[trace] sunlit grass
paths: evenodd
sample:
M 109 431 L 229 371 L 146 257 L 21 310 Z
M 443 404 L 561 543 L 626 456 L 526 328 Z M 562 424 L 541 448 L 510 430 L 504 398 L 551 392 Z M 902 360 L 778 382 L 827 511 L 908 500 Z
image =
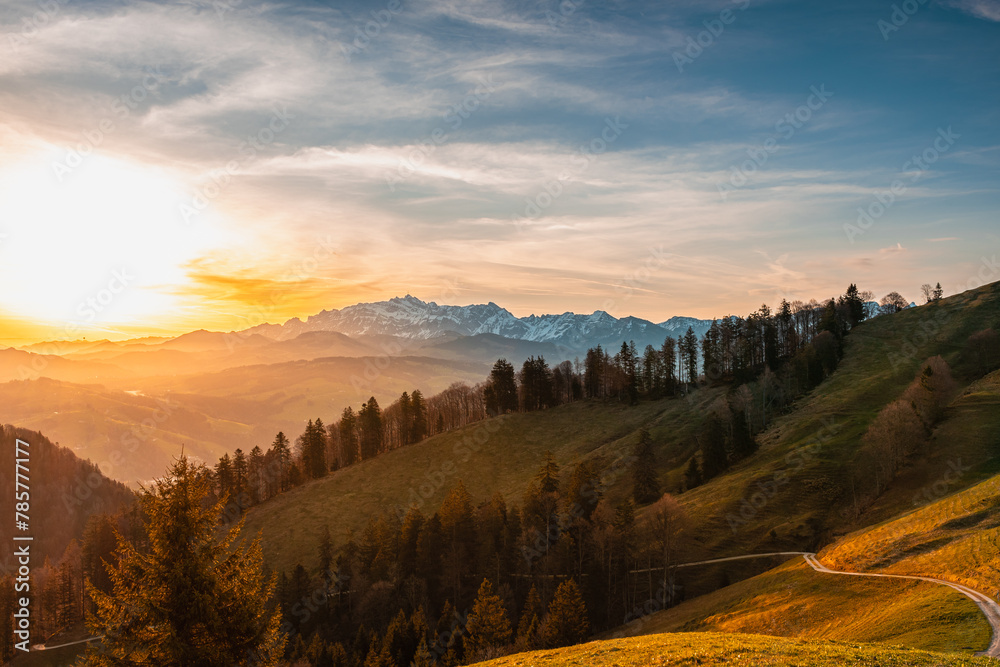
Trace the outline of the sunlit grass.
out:
M 563 667 L 576 666 L 599 667 L 636 667 L 654 665 L 795 665 L 801 667 L 841 667 L 845 665 L 914 666 L 993 665 L 992 660 L 857 643 L 788 639 L 746 634 L 685 633 L 655 635 L 636 638 L 602 641 L 560 649 L 514 655 L 478 664 L 482 667 Z

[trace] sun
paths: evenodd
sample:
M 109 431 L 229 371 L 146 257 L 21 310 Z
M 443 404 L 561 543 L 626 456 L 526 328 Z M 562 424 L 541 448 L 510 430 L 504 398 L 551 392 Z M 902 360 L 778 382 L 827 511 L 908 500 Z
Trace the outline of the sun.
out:
M 55 151 L 0 168 L 0 312 L 46 323 L 64 331 L 63 337 L 74 338 L 91 332 L 112 331 L 118 325 L 159 327 L 174 314 L 186 264 L 226 242 L 211 215 L 201 216 L 192 224 L 180 213 L 185 191 L 169 171 L 96 154 L 86 156 L 68 170 Z

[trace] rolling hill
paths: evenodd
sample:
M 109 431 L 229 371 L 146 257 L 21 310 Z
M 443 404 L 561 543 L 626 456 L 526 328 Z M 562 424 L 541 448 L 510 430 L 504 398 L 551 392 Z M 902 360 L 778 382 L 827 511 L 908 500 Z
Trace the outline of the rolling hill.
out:
M 964 348 L 968 335 L 1000 322 L 1000 285 L 994 284 L 934 303 L 870 321 L 852 331 L 837 372 L 775 419 L 760 437 L 761 451 L 709 482 L 678 496 L 695 527 L 681 559 L 687 560 L 786 549 L 810 550 L 830 544 L 846 533 L 912 511 L 915 498 L 947 469 L 948 461 L 962 458 L 962 475 L 948 482 L 948 494 L 965 489 L 997 473 L 1000 435 L 996 374 L 977 380 L 967 372 Z M 453 480 L 462 479 L 478 503 L 497 491 L 518 502 L 546 449 L 564 466 L 596 455 L 618 458 L 636 442 L 641 426 L 650 429 L 660 464 L 659 477 L 666 490 L 680 490 L 686 462 L 695 449 L 693 439 L 702 420 L 726 388 L 703 386 L 684 400 L 649 401 L 635 407 L 587 401 L 537 413 L 510 415 L 440 436 L 309 483 L 250 511 L 246 523 L 251 531 L 263 530 L 267 560 L 278 570 L 315 559 L 315 537 L 325 524 L 341 537 L 348 528 L 357 531 L 371 513 L 403 507 L 439 471 L 448 471 L 442 484 L 429 486 L 424 510 L 435 510 Z M 918 583 L 900 585 L 868 580 L 828 581 L 795 562 L 668 611 L 649 628 L 734 630 L 859 641 L 874 641 L 953 651 L 979 650 L 989 638 L 989 628 L 971 601 L 946 589 Z M 892 485 L 871 507 L 852 512 L 850 480 L 865 429 L 882 407 L 902 394 L 925 358 L 941 354 L 954 368 L 960 389 L 930 437 L 928 447 L 914 455 Z M 692 594 L 717 589 L 719 581 L 744 579 L 769 567 L 744 564 L 685 576 Z M 936 516 L 941 524 L 951 521 L 992 530 L 992 516 L 981 502 L 968 518 L 941 509 Z M 764 483 L 780 478 L 774 493 L 747 513 L 739 514 Z M 461 444 L 486 427 L 494 431 L 480 450 L 469 453 Z M 985 538 L 962 537 L 988 555 L 997 553 L 991 532 Z M 618 478 L 606 490 L 610 500 L 622 499 L 629 481 Z M 794 621 L 782 629 L 782 613 L 759 610 L 769 605 L 792 610 Z M 980 570 L 994 566 L 995 560 L 976 560 L 970 555 L 963 562 Z M 912 546 L 915 559 L 926 547 L 918 540 Z
M 780 639 L 768 636 L 714 633 L 685 633 L 602 641 L 563 648 L 515 655 L 476 664 L 481 667 L 564 667 L 579 665 L 591 667 L 637 667 L 651 665 L 795 665 L 801 667 L 839 667 L 850 664 L 889 667 L 932 667 L 986 665 L 994 664 L 990 658 L 970 658 L 951 654 L 916 651 L 900 647 L 886 647 L 844 642 Z
M 480 381 L 488 371 L 480 364 L 425 358 L 399 357 L 389 361 L 377 358 L 329 358 L 232 368 L 212 373 L 130 380 L 112 388 L 101 384 L 76 384 L 44 378 L 0 383 L 0 402 L 5 420 L 41 432 L 71 448 L 78 456 L 112 464 L 105 467 L 114 478 L 132 483 L 161 475 L 183 444 L 191 457 L 212 463 L 225 453 L 258 445 L 265 449 L 279 430 L 293 438 L 302 431 L 307 420 L 319 417 L 325 420 L 337 418 L 344 407 L 358 405 L 373 395 L 387 406 L 404 391 L 422 388 L 430 394 L 446 389 L 454 380 Z

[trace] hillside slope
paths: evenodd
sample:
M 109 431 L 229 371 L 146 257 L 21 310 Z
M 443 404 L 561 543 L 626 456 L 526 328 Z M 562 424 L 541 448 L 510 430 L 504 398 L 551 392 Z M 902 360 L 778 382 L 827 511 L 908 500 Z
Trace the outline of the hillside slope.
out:
M 0 496 L 10 500 L 8 520 L 0 522 L 0 540 L 6 545 L 13 544 L 14 524 L 15 471 L 14 467 L 15 439 L 29 443 L 23 450 L 28 451 L 27 478 L 19 481 L 28 484 L 30 497 L 29 530 L 26 534 L 33 537 L 32 552 L 37 566 L 47 558 L 55 561 L 60 558 L 70 541 L 81 537 L 88 517 L 96 512 L 113 513 L 132 501 L 132 493 L 123 485 L 104 476 L 95 465 L 76 456 L 69 450 L 54 443 L 40 433 L 3 424 L 0 428 L 0 449 L 11 458 L 0 467 Z M 9 574 L 17 570 L 12 548 L 5 548 L 0 574 Z
M 456 380 L 481 381 L 489 370 L 485 365 L 415 357 L 398 357 L 383 367 L 382 359 L 335 357 L 228 369 L 220 372 L 128 380 L 117 384 L 76 384 L 44 378 L 0 383 L 0 403 L 5 421 L 48 434 L 53 439 L 71 447 L 77 455 L 101 463 L 119 461 L 104 468 L 114 478 L 132 483 L 160 476 L 183 445 L 190 456 L 214 464 L 223 453 L 232 453 L 237 447 L 248 451 L 257 444 L 266 449 L 279 430 L 293 438 L 303 431 L 307 419 L 335 420 L 346 405 L 357 407 L 373 395 L 386 406 L 403 392 L 421 388 L 429 395 L 444 389 Z
M 572 665 L 585 665 L 589 667 L 644 667 L 650 665 L 794 665 L 801 667 L 840 667 L 844 665 L 922 666 L 993 665 L 993 661 L 987 658 L 967 658 L 961 656 L 855 643 L 782 639 L 755 635 L 703 633 L 653 635 L 648 637 L 600 641 L 559 649 L 520 654 L 476 664 L 482 667 L 565 667 Z
M 961 457 L 969 468 L 952 488 L 963 488 L 994 473 L 1000 435 L 1000 412 L 993 409 L 994 389 L 987 389 L 990 399 L 980 400 L 971 394 L 962 394 L 949 408 L 928 451 L 917 457 L 875 506 L 857 518 L 852 512 L 852 475 L 859 469 L 858 456 L 862 435 L 882 407 L 899 397 L 927 358 L 939 354 L 952 366 L 962 386 L 962 353 L 969 335 L 1000 323 L 1000 282 L 935 302 L 863 323 L 847 336 L 845 354 L 835 373 L 771 424 L 760 436 L 761 450 L 726 473 L 683 495 L 682 500 L 698 529 L 701 557 L 779 550 L 786 547 L 813 549 L 831 541 L 836 535 L 912 509 L 913 493 L 945 470 L 949 458 Z
M 665 468 L 678 467 L 691 454 L 693 425 L 688 416 L 690 405 L 685 401 L 668 399 L 629 407 L 621 404 L 583 401 L 540 412 L 506 415 L 432 437 L 415 445 L 393 451 L 310 482 L 250 510 L 246 526 L 253 534 L 262 529 L 265 555 L 270 565 L 279 570 L 313 562 L 318 535 L 326 524 L 341 545 L 347 530 L 360 531 L 372 515 L 416 504 L 426 513 L 433 513 L 458 480 L 462 480 L 477 504 L 500 492 L 510 502 L 520 504 L 525 490 L 537 471 L 545 452 L 551 450 L 562 469 L 592 456 L 603 455 L 611 462 L 631 451 L 643 426 L 649 428 Z M 623 499 L 629 488 L 628 475 L 619 475 L 605 491 L 614 502 Z M 710 401 L 720 395 L 718 389 L 701 391 L 697 401 Z

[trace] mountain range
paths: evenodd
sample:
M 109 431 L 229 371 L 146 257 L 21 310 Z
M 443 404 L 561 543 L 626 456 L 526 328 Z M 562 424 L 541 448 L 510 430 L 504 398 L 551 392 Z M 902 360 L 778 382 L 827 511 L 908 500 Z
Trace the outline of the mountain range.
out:
M 362 303 L 340 309 L 325 310 L 306 319 L 294 318 L 282 324 L 261 324 L 240 333 L 257 334 L 276 340 L 289 340 L 307 332 L 320 331 L 335 331 L 351 337 L 388 336 L 413 340 L 428 340 L 448 334 L 471 336 L 490 334 L 510 339 L 553 344 L 568 351 L 580 352 L 599 344 L 617 346 L 623 341 L 634 340 L 640 346 L 648 344 L 660 345 L 666 337 L 682 335 L 690 325 L 699 337 L 708 329 L 712 321 L 686 317 L 674 317 L 659 324 L 635 317 L 616 318 L 601 309 L 589 315 L 568 312 L 560 314 L 532 315 L 520 318 L 495 303 L 460 306 L 439 305 L 408 295 L 380 302 Z

